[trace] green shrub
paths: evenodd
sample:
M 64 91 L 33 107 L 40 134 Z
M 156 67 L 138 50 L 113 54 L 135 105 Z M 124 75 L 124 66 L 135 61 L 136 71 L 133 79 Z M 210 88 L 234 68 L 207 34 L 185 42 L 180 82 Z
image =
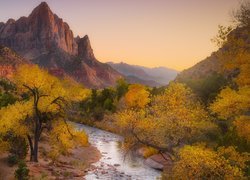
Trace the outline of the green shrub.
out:
M 17 156 L 20 159 L 25 159 L 26 155 L 27 157 L 28 149 L 28 145 L 25 139 L 25 138 L 18 136 L 17 136 L 13 134 L 9 134 L 8 141 L 9 139 L 10 147 L 9 152 L 13 155 Z
M 18 165 L 18 168 L 15 172 L 15 178 L 18 180 L 28 180 L 29 178 L 29 169 L 27 167 L 26 163 L 24 161 L 20 161 Z
M 3 135 L 2 138 L 3 142 L 6 143 L 7 149 L 9 153 L 8 159 L 7 159 L 10 166 L 12 166 L 16 164 L 21 160 L 26 158 L 28 151 L 28 145 L 25 138 L 14 134 L 14 133 L 10 131 Z
M 6 92 L 8 93 L 2 93 L 4 94 L 0 93 L 0 108 L 3 107 L 5 107 L 11 104 L 14 104 L 16 102 L 16 98 L 13 94 Z
M 11 166 L 13 166 L 17 164 L 19 160 L 19 159 L 16 155 L 10 154 L 8 157 L 8 164 Z

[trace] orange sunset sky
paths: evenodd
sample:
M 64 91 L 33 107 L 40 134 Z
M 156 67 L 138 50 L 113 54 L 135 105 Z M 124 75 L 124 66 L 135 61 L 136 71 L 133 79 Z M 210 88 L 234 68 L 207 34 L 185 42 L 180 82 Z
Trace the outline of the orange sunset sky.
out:
M 207 57 L 218 48 L 209 40 L 216 35 L 219 24 L 226 25 L 230 22 L 230 11 L 238 7 L 240 1 L 236 0 L 46 0 L 52 10 L 56 14 L 69 24 L 75 36 L 88 34 L 96 57 L 102 62 L 112 61 L 115 62 L 123 62 L 151 67 L 164 66 L 178 70 L 182 70 L 191 66 Z M 0 22 L 5 22 L 10 18 L 16 19 L 22 16 L 28 16 L 31 11 L 42 1 L 38 0 L 0 0 Z

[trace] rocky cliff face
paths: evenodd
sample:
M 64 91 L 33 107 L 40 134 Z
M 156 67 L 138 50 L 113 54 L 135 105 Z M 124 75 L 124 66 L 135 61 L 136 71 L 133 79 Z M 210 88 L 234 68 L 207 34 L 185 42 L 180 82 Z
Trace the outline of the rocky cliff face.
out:
M 0 26 L 0 43 L 12 48 L 18 52 L 25 57 L 31 59 L 37 58 L 39 55 L 50 52 L 54 48 L 59 48 L 70 54 L 75 55 L 77 54 L 77 45 L 74 39 L 73 34 L 69 27 L 67 23 L 63 22 L 57 15 L 53 14 L 49 7 L 46 3 L 42 3 L 37 7 L 36 7 L 28 17 L 22 17 L 16 21 L 10 18 L 4 25 Z
M 116 71 L 108 65 L 104 63 L 99 62 L 95 57 L 88 37 L 86 34 L 86 36 L 77 40 L 78 46 L 78 56 L 73 58 L 73 62 L 71 62 L 68 64 L 66 69 L 71 76 L 79 82 L 81 82 L 91 87 L 93 87 L 90 85 L 94 84 L 98 87 L 102 87 L 114 85 L 117 79 L 121 78 L 122 76 L 121 74 Z
M 87 59 L 92 60 L 90 59 L 94 60 L 95 58 L 92 47 L 91 47 L 89 38 L 87 35 L 82 38 L 79 38 L 77 41 L 77 43 L 79 48 L 78 49 L 78 56 L 81 58 Z
M 121 77 L 121 75 L 110 67 L 96 60 L 88 36 L 81 38 L 74 38 L 73 34 L 68 24 L 51 11 L 47 3 L 43 2 L 37 7 L 36 7 L 28 17 L 22 17 L 17 20 L 10 19 L 5 23 L 0 23 L 0 44 L 8 47 L 14 50 L 27 59 L 34 63 L 46 68 L 55 75 L 63 76 L 64 75 L 69 75 L 79 82 L 80 82 L 89 87 L 101 87 L 113 85 L 117 79 Z

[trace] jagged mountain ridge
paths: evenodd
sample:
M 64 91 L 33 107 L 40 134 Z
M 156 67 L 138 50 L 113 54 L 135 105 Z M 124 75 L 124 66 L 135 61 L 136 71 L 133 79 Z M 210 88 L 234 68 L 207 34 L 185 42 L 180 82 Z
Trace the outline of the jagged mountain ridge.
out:
M 53 74 L 61 77 L 64 76 L 69 76 L 78 82 L 83 83 L 85 86 L 93 88 L 100 88 L 114 85 L 117 79 L 121 78 L 123 76 L 108 65 L 100 62 L 95 58 L 88 35 L 82 38 L 79 37 L 75 38 L 68 24 L 51 11 L 51 10 L 46 2 L 42 2 L 39 6 L 36 7 L 28 17 L 22 17 L 17 20 L 10 19 L 5 23 L 0 23 L 0 44 L 8 47 L 14 50 L 26 59 L 30 60 L 31 63 L 34 63 L 49 70 Z
M 166 85 L 172 80 L 174 80 L 177 75 L 178 71 L 171 69 L 163 67 L 149 68 L 141 66 L 136 65 L 132 65 L 124 63 L 123 62 L 119 63 L 108 62 L 109 65 L 122 74 L 125 75 L 129 82 L 138 81 L 145 82 L 142 84 L 146 84 L 152 86 L 159 86 Z M 133 78 L 134 76 L 134 80 Z

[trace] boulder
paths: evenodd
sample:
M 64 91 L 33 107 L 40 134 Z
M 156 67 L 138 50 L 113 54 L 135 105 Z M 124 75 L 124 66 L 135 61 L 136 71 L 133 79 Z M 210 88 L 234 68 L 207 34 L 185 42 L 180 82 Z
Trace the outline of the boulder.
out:
M 171 159 L 171 155 L 167 153 L 163 153 L 165 154 L 156 154 L 151 156 L 145 160 L 145 164 L 155 169 L 162 170 L 166 167 L 172 167 L 173 163 L 173 161 Z

